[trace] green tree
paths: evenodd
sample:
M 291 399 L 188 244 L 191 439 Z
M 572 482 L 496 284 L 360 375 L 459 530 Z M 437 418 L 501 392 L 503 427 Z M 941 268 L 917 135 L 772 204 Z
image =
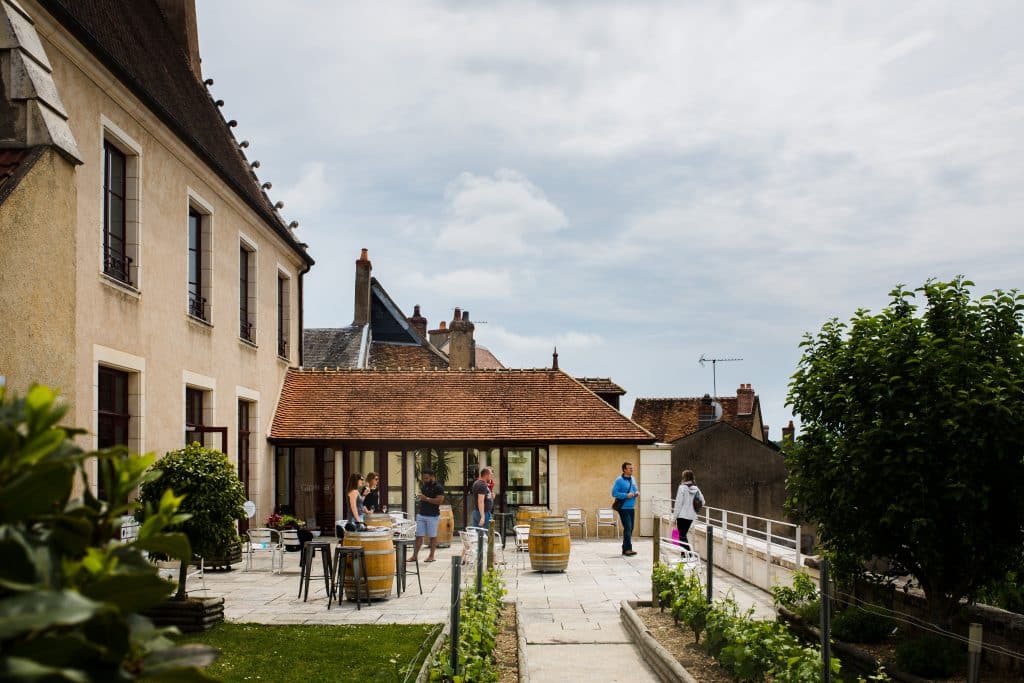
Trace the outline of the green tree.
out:
M 227 553 L 229 548 L 239 541 L 235 521 L 244 517 L 243 505 L 245 501 L 244 489 L 235 469 L 222 452 L 193 443 L 182 449 L 169 452 L 153 466 L 162 473 L 161 478 L 145 482 L 140 489 L 139 499 L 145 504 L 159 500 L 169 489 L 185 497 L 180 509 L 189 516 L 181 528 L 188 538 L 195 554 L 206 558 L 217 557 Z
M 65 413 L 51 390 L 35 385 L 24 398 L 9 400 L 0 386 L 0 681 L 129 681 L 145 675 L 151 680 L 212 680 L 195 667 L 210 663 L 217 652 L 205 646 L 174 647 L 165 629 L 157 629 L 137 612 L 165 601 L 174 586 L 158 577 L 157 569 L 145 558 L 145 552 L 158 552 L 175 557 L 191 557 L 187 537 L 165 530 L 185 520 L 177 510 L 181 499 L 169 491 L 151 505 L 134 541 L 123 544 L 118 537 L 122 516 L 135 513 L 138 505 L 128 500 L 138 484 L 160 475 L 146 472 L 155 457 L 128 455 L 123 448 L 86 453 L 69 438 L 84 432 L 57 426 Z M 106 485 L 106 501 L 91 495 L 84 462 L 97 457 Z M 72 497 L 76 476 L 85 494 Z
M 1022 335 L 1023 296 L 999 290 L 973 301 L 969 292 L 973 283 L 959 277 L 951 282 L 929 281 L 915 291 L 895 288 L 890 304 L 877 315 L 860 309 L 847 325 L 833 318 L 816 336 L 806 335 L 801 345 L 804 352 L 791 383 L 787 402 L 802 419 L 802 436 L 787 452 L 789 504 L 792 510 L 818 524 L 824 546 L 842 560 L 860 562 L 876 555 L 890 559 L 897 571 L 914 576 L 926 594 L 932 617 L 946 623 L 962 597 L 973 598 L 981 587 L 1006 573 L 1024 540 L 1024 339 Z M 915 292 L 923 295 L 924 307 L 919 309 Z

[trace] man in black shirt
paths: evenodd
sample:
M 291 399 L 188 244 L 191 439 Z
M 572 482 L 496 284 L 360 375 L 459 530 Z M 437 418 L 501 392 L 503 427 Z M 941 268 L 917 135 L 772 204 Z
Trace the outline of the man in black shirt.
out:
M 413 560 L 417 559 L 424 537 L 428 537 L 430 541 L 430 550 L 425 562 L 435 562 L 436 540 L 440 515 L 440 506 L 444 501 L 444 488 L 436 481 L 432 470 L 424 469 L 421 473 L 421 484 L 418 499 L 419 510 L 416 519 L 416 538 L 414 548 Z
M 493 494 L 490 488 L 489 483 L 493 477 L 491 468 L 485 467 L 480 470 L 479 476 L 472 485 L 471 492 L 473 508 L 472 519 L 472 526 L 486 528 L 491 520 L 493 505 Z

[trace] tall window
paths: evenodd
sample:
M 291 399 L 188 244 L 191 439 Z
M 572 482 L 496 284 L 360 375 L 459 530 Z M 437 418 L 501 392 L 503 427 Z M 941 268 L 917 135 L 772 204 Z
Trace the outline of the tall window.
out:
M 185 439 L 186 445 L 195 442 L 204 443 L 204 434 L 202 430 L 204 426 L 204 400 L 205 392 L 203 390 L 187 387 L 186 390 L 186 404 L 185 408 L 186 416 L 185 420 L 186 424 L 186 428 Z
M 289 352 L 289 308 L 290 282 L 289 278 L 279 272 L 278 277 L 278 300 L 277 304 L 278 330 L 278 355 L 283 358 L 287 359 Z
M 255 342 L 254 327 L 254 299 L 255 289 L 252 276 L 252 268 L 253 252 L 249 250 L 243 244 L 239 251 L 239 316 L 240 330 L 239 335 L 241 339 L 251 342 Z
M 202 320 L 207 320 L 206 307 L 206 299 L 203 295 L 203 227 L 204 217 L 197 210 L 189 209 L 188 238 L 188 292 L 189 298 L 188 313 L 193 316 Z
M 98 404 L 97 445 L 100 450 L 129 443 L 129 373 L 100 366 L 98 370 Z M 98 476 L 98 497 L 103 498 L 106 494 L 103 476 Z
M 243 486 L 247 500 L 249 496 L 249 460 L 250 438 L 250 403 L 245 400 L 238 400 L 238 422 L 237 426 L 238 444 L 238 474 Z
M 109 142 L 104 142 L 104 241 L 103 268 L 105 274 L 127 284 L 131 284 L 131 259 L 128 255 L 128 240 L 126 212 L 127 191 L 126 186 L 127 164 L 126 156 Z

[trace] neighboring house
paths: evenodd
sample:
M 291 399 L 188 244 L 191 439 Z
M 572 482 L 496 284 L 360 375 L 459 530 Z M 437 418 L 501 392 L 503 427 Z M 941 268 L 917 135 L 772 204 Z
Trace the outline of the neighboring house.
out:
M 614 409 L 566 373 L 556 369 L 512 370 L 437 370 L 421 369 L 290 370 L 270 432 L 270 441 L 277 446 L 275 503 L 291 505 L 303 517 L 315 516 L 322 528 L 330 529 L 343 508 L 342 490 L 349 474 L 377 471 L 391 508 L 414 512 L 416 460 L 426 450 L 444 457 L 448 471 L 446 486 L 458 526 L 465 524 L 465 493 L 482 466 L 495 467 L 496 511 L 513 511 L 520 505 L 546 505 L 556 512 L 571 506 L 584 507 L 594 530 L 596 508 L 610 506 L 610 487 L 624 460 L 641 464 L 639 446 L 654 442 L 651 434 Z M 643 481 L 643 467 L 636 474 Z
M 59 387 L 71 405 L 67 423 L 89 429 L 84 445 L 94 448 L 125 444 L 133 451 L 162 453 L 194 440 L 226 450 L 262 514 L 270 511 L 272 452 L 265 438 L 288 366 L 301 364 L 302 278 L 314 262 L 265 192 L 221 112 L 205 86 L 200 69 L 195 10 L 192 0 L 90 0 L 0 0 L 0 63 L 4 64 L 0 97 L 0 311 L 6 324 L 0 351 L 0 375 L 19 393 L 36 381 Z
M 749 384 L 741 384 L 734 397 L 722 396 L 713 398 L 706 394 L 702 397 L 672 398 L 638 398 L 633 406 L 632 419 L 652 432 L 660 441 L 669 443 L 719 421 L 728 423 L 763 443 L 768 443 L 768 427 L 763 424 L 759 398 Z
M 624 389 L 608 378 L 596 378 L 582 377 L 576 379 L 582 384 L 596 394 L 606 402 L 617 410 L 620 410 L 620 397 L 626 393 Z

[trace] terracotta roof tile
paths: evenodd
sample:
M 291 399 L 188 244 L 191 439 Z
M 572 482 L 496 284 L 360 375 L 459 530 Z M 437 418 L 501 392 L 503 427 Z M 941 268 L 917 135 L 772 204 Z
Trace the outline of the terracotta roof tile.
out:
M 659 441 L 671 442 L 698 431 L 698 416 L 701 397 L 685 397 L 683 398 L 639 398 L 635 401 L 632 414 L 633 420 L 655 434 Z M 752 432 L 754 424 L 753 414 L 737 415 L 738 397 L 719 397 L 715 400 L 723 407 L 721 420 L 748 434 Z M 759 402 L 759 397 L 754 397 L 755 412 Z
M 600 394 L 616 394 L 623 395 L 627 393 L 623 388 L 612 381 L 608 378 L 599 378 L 581 377 L 575 379 L 595 393 Z
M 504 369 L 505 366 L 498 360 L 490 350 L 478 344 L 475 348 L 476 353 L 475 357 L 476 369 Z
M 314 440 L 442 442 L 650 443 L 654 437 L 561 371 L 547 369 L 451 371 L 431 370 L 346 370 L 334 371 L 293 369 L 288 372 L 271 429 L 272 440 Z
M 423 345 L 394 344 L 383 342 L 373 342 L 370 349 L 369 366 L 376 369 L 394 368 L 415 369 L 447 369 L 448 365 L 444 359 Z

